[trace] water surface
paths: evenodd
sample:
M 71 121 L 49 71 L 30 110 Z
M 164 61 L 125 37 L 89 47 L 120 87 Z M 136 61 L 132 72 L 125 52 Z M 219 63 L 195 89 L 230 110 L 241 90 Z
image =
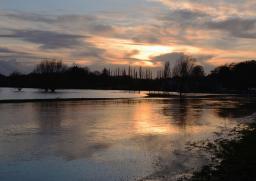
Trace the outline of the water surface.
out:
M 186 151 L 186 146 L 188 142 L 214 138 L 217 132 L 225 133 L 244 120 L 246 116 L 252 115 L 255 111 L 255 105 L 251 99 L 242 98 L 224 99 L 188 99 L 184 100 L 174 99 L 145 99 L 141 99 L 84 101 L 21 103 L 0 104 L 0 180 L 52 181 L 113 180 L 134 180 L 159 176 L 167 174 L 170 180 L 174 180 L 181 175 L 199 167 L 207 161 L 203 155 Z
M 81 98 L 95 98 L 99 99 L 100 98 L 137 98 L 146 96 L 146 92 L 144 91 L 139 91 L 141 92 L 135 91 L 111 90 L 92 90 L 78 89 L 60 90 L 56 90 L 56 92 L 45 92 L 44 90 L 40 89 L 25 88 L 20 91 L 17 90 L 19 89 L 13 88 L 1 88 L 0 86 L 0 100 L 21 100 L 42 99 L 60 99 Z

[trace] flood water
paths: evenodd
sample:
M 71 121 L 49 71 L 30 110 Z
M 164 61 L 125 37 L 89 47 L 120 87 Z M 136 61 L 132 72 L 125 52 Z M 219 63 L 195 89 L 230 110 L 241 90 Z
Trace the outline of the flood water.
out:
M 253 99 L 241 98 L 233 98 L 221 99 L 215 98 L 178 100 L 180 99 L 160 99 L 134 98 L 122 100 L 95 100 L 60 102 L 9 103 L 0 104 L 0 180 L 7 181 L 18 181 L 22 180 L 31 181 L 56 181 L 119 180 L 136 180 L 150 178 L 156 178 L 160 180 L 161 175 L 167 175 L 170 180 L 175 180 L 181 175 L 198 168 L 207 161 L 204 156 L 196 152 L 190 152 L 186 150 L 186 145 L 190 142 L 214 138 L 217 133 L 224 133 L 245 120 L 256 111 Z
M 56 90 L 56 92 L 46 92 L 42 89 L 36 89 L 24 88 L 20 91 L 19 92 L 17 88 L 0 88 L 0 100 L 13 100 L 44 99 L 55 99 L 76 98 L 89 98 L 87 99 L 94 98 L 98 99 L 101 98 L 135 98 L 144 97 L 147 93 L 143 91 L 138 92 L 137 90 L 136 92 L 132 91 L 110 90 L 81 90 L 77 89 L 63 90 Z

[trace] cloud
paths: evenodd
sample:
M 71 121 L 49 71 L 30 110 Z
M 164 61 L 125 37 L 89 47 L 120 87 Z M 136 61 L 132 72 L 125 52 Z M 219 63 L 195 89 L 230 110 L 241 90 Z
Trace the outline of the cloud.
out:
M 183 56 L 186 54 L 183 52 L 172 52 L 174 53 L 169 53 L 161 55 L 154 57 L 152 57 L 152 61 L 155 62 L 161 62 L 162 66 L 164 63 L 165 62 L 169 62 L 172 68 L 178 60 Z M 206 71 L 208 72 L 213 68 L 213 64 L 208 64 L 211 59 L 215 57 L 215 55 L 206 55 L 199 54 L 195 55 L 190 55 L 195 58 L 196 58 L 197 62 L 196 63 L 204 66 Z
M 256 14 L 255 10 L 256 4 L 256 2 L 251 0 L 243 0 L 245 1 L 237 0 L 216 0 L 212 1 L 202 0 L 181 0 L 183 1 L 177 0 L 153 0 L 161 3 L 165 6 L 169 8 L 171 10 L 187 10 L 206 13 L 213 17 L 218 18 L 226 18 L 236 16 L 253 16 Z
M 230 33 L 232 36 L 240 38 L 244 38 L 255 39 L 256 37 L 256 18 L 252 19 L 245 19 L 237 17 L 236 18 L 232 18 L 221 21 L 215 21 L 209 22 L 207 23 L 207 27 L 211 29 L 223 30 Z
M 21 57 L 34 58 L 34 56 L 32 54 L 20 51 L 19 51 L 12 49 L 4 47 L 0 47 L 0 59 L 4 59 L 5 58 L 9 59 L 10 58 Z
M 15 38 L 22 39 L 22 40 L 34 43 L 39 44 L 41 49 L 50 49 L 69 48 L 75 47 L 81 45 L 82 45 L 82 38 L 86 38 L 86 36 L 68 34 L 56 32 L 47 31 L 33 30 L 13 30 L 11 34 L 7 35 L 0 35 L 0 37 L 5 38 Z
M 15 71 L 17 71 L 23 73 L 28 73 L 32 70 L 32 66 L 28 64 L 23 63 L 25 62 L 20 62 L 15 59 L 3 60 L 0 59 L 0 74 L 7 75 L 8 75 L 14 72 Z
M 5 17 L 9 19 L 13 19 L 27 21 L 38 22 L 42 22 L 49 23 L 56 22 L 56 17 L 47 15 L 42 16 L 42 15 L 36 13 L 18 12 L 2 11 L 4 12 L 0 12 L 0 16 L 3 17 Z
M 112 66 L 132 64 L 141 65 L 146 65 L 150 63 L 156 68 L 164 61 L 175 57 L 178 53 L 165 54 L 169 52 L 182 52 L 195 56 L 202 64 L 209 65 L 213 65 L 209 59 L 218 61 L 222 61 L 224 53 L 228 57 L 241 60 L 256 57 L 256 48 L 250 45 L 255 44 L 255 23 L 256 11 L 255 13 L 256 2 L 248 0 L 243 1 L 237 0 L 218 0 L 214 1 L 194 0 L 141 0 L 142 4 L 154 1 L 154 3 L 148 3 L 147 8 L 149 9 L 135 7 L 135 1 L 129 4 L 142 11 L 129 11 L 122 9 L 114 11 L 100 11 L 96 13 L 88 12 L 69 12 L 63 11 L 44 13 L 33 13 L 29 11 L 10 11 L 6 10 L 0 12 L 0 38 L 5 46 L 0 49 L 0 59 L 15 59 L 24 61 L 26 57 L 31 61 L 31 57 L 35 57 L 62 58 L 64 62 L 89 62 L 92 67 Z M 169 49 L 163 52 L 161 47 Z M 250 50 L 250 55 L 246 54 Z M 151 56 L 152 60 L 147 57 Z
M 176 22 L 180 24 L 185 24 L 189 23 L 190 24 L 195 23 L 199 24 L 195 21 L 201 21 L 199 20 L 209 18 L 209 15 L 207 13 L 195 11 L 190 10 L 186 9 L 176 9 L 178 10 L 174 10 L 170 11 L 163 16 L 162 19 L 163 20 L 167 21 Z
M 7 48 L 0 47 L 0 54 L 3 53 L 13 53 L 15 52 Z
M 220 37 L 217 35 L 213 34 L 215 30 L 217 30 L 224 33 L 227 32 L 233 37 L 242 38 L 255 39 L 256 35 L 256 11 L 255 13 L 256 2 L 246 0 L 242 2 L 238 0 L 227 0 L 205 1 L 183 0 L 185 1 L 169 0 L 158 0 L 169 8 L 169 12 L 160 17 L 159 19 L 168 24 L 168 27 L 178 29 L 180 33 L 181 37 L 179 39 L 186 36 L 186 30 L 189 29 L 195 31 L 202 30 L 212 32 L 212 37 L 216 39 L 217 42 Z
M 180 57 L 184 56 L 184 53 L 180 52 L 176 52 L 172 53 L 169 53 L 161 55 L 154 57 L 153 58 L 154 61 L 167 62 L 176 62 Z

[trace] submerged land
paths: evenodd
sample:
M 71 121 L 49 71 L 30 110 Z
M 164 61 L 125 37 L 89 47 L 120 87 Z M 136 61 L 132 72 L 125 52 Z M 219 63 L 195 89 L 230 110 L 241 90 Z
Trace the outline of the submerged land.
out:
M 224 139 L 218 140 L 213 143 L 207 143 L 204 148 L 212 154 L 213 160 L 211 164 L 204 166 L 201 170 L 194 173 L 190 179 L 182 179 L 180 180 L 199 181 L 220 181 L 224 180 L 231 181 L 249 181 L 256 180 L 256 174 L 255 170 L 256 164 L 256 154 L 255 156 L 256 150 L 256 123 L 254 122 L 249 125 L 248 127 L 236 132 L 233 132 L 233 134 L 237 134 L 240 136 L 238 138 L 230 140 L 226 140 Z
M 186 151 L 196 153 L 195 155 L 200 155 L 201 153 L 208 158 L 208 163 L 204 165 L 198 169 L 196 169 L 197 165 L 195 163 L 195 171 L 192 173 L 186 172 L 182 174 L 174 179 L 172 177 L 168 170 L 165 166 L 157 172 L 144 180 L 167 180 L 190 181 L 221 181 L 225 180 L 230 181 L 249 181 L 256 180 L 256 174 L 255 170 L 256 166 L 256 125 L 255 104 L 254 102 L 244 105 L 239 108 L 235 109 L 236 111 L 232 111 L 233 108 L 228 109 L 222 113 L 219 113 L 229 117 L 230 116 L 234 119 L 239 118 L 240 123 L 232 129 L 225 133 L 221 132 L 217 132 L 213 139 L 208 139 L 197 142 L 189 142 Z M 246 99 L 250 99 L 249 97 Z
M 4 127 L 1 132 L 3 139 L 1 144 L 5 145 L 2 157 L 6 159 L 6 155 L 13 154 L 23 155 L 26 163 L 36 164 L 33 158 L 27 157 L 32 151 L 37 160 L 43 156 L 45 160 L 50 155 L 56 155 L 53 157 L 68 159 L 67 163 L 57 163 L 64 168 L 70 162 L 75 163 L 81 159 L 93 159 L 92 154 L 101 153 L 104 159 L 108 160 L 109 155 L 104 153 L 109 149 L 114 149 L 113 151 L 123 153 L 128 148 L 133 153 L 131 158 L 129 153 L 120 159 L 125 162 L 120 175 L 112 175 L 113 178 L 122 178 L 125 173 L 129 181 L 141 176 L 141 171 L 128 170 L 137 165 L 136 169 L 150 168 L 145 158 L 141 155 L 151 154 L 150 161 L 158 163 L 156 171 L 144 180 L 156 179 L 161 180 L 175 180 L 170 176 L 185 172 L 195 166 L 200 167 L 195 172 L 178 178 L 182 180 L 254 180 L 255 157 L 256 125 L 253 118 L 248 124 L 248 116 L 253 117 L 256 105 L 255 98 L 250 96 L 214 94 L 197 94 L 189 96 L 189 94 L 181 98 L 177 96 L 157 99 L 144 97 L 138 98 L 78 98 L 21 100 L 13 101 L 6 100 L 5 104 L 0 104 L 0 110 Z M 218 139 L 195 142 L 190 138 L 199 135 L 203 138 L 210 138 L 215 134 L 215 130 L 220 131 L 220 127 L 229 131 L 229 136 Z M 55 93 L 40 91 L 36 89 L 31 90 L 25 89 L 20 92 L 13 89 L 9 89 L 20 96 L 31 92 L 41 96 L 66 94 L 64 91 L 56 91 Z M 211 159 L 200 166 L 200 154 L 190 154 L 189 150 L 194 148 L 209 154 Z M 26 150 L 28 154 L 24 154 L 23 146 L 12 149 L 12 144 L 19 140 L 23 143 L 26 139 Z M 33 139 L 44 141 L 40 149 L 35 149 L 39 145 Z M 6 168 L 6 164 L 2 164 L 6 170 L 13 171 L 12 163 Z M 58 178 L 65 179 L 58 174 L 44 168 Z M 121 140 L 122 150 L 115 150 L 115 145 L 119 145 Z M 188 149 L 180 149 L 180 145 L 189 145 Z M 110 162 L 115 170 L 121 166 Z M 114 155 L 111 159 L 117 161 L 121 158 Z M 96 176 L 100 178 L 106 177 L 103 172 Z M 0 177 L 5 178 L 7 172 L 1 172 Z M 237 117 L 244 126 L 237 125 Z M 65 178 L 77 178 L 71 174 Z M 82 177 L 89 178 L 85 171 Z M 20 174 L 25 170 L 18 167 Z M 112 129 L 104 129 L 105 124 Z M 16 164 L 24 164 L 20 159 Z M 12 127 L 13 123 L 20 126 Z M 35 174 L 29 177 L 37 178 Z M 22 178 L 29 178 L 23 174 Z M 154 157 L 159 154 L 159 159 Z M 142 159 L 139 164 L 137 159 Z M 82 165 L 77 165 L 80 170 Z M 101 136 L 104 132 L 104 140 Z M 137 155 L 135 161 L 133 155 Z M 232 128 L 233 124 L 238 126 Z M 59 144 L 64 146 L 59 148 Z M 133 115 L 134 119 L 129 116 Z M 13 140 L 14 136 L 17 140 Z

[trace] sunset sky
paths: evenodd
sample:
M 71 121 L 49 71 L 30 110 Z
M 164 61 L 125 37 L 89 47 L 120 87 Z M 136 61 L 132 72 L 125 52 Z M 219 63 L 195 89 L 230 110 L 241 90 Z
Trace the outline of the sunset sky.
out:
M 196 57 L 199 64 L 204 65 L 208 71 L 214 67 L 222 64 L 254 59 L 256 58 L 256 0 L 144 0 L 20 0 L 0 0 L 0 73 L 7 74 L 14 70 L 25 72 L 31 71 L 32 67 L 44 58 L 53 58 L 60 59 L 69 64 L 75 63 L 95 69 L 127 65 L 152 67 L 157 69 L 161 67 L 165 61 L 175 62 L 178 57 L 183 53 Z

